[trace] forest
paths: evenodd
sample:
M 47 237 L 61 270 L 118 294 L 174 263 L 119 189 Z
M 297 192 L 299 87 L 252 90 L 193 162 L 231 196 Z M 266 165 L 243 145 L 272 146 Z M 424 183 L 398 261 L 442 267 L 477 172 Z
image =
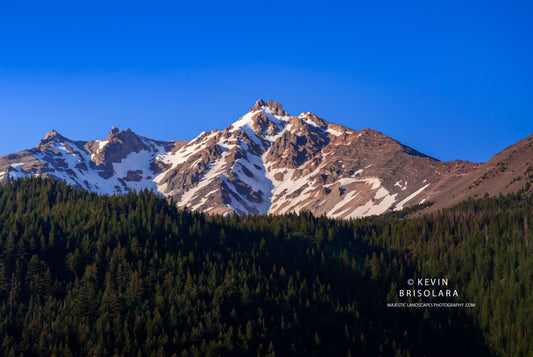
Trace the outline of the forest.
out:
M 71 188 L 66 183 L 42 178 L 10 180 L 0 187 L 0 354 L 7 356 L 300 356 L 533 356 L 533 267 L 532 250 L 533 198 L 525 193 L 468 200 L 452 208 L 418 216 L 412 210 L 353 220 L 336 220 L 309 214 L 217 216 L 177 209 L 174 204 L 149 191 L 114 196 L 100 195 Z M 420 279 L 446 279 L 448 286 L 424 286 L 423 289 L 456 289 L 458 297 L 400 296 L 400 291 L 416 288 Z M 474 303 L 472 307 L 451 307 L 451 303 Z M 450 303 L 449 307 L 431 307 L 429 303 Z M 390 307 L 403 302 L 404 307 Z

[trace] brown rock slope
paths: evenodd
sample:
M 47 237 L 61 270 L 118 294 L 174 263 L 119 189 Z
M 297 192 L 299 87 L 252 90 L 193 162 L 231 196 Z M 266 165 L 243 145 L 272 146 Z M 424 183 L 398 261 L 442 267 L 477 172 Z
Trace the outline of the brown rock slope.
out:
M 435 204 L 427 209 L 426 212 L 432 211 L 451 206 L 469 198 L 477 198 L 485 195 L 496 196 L 500 194 L 514 193 L 524 189 L 529 192 L 532 192 L 533 180 L 533 134 L 532 134 L 497 154 L 487 162 L 479 165 L 479 167 L 455 182 L 445 189 L 433 196 L 431 199 Z

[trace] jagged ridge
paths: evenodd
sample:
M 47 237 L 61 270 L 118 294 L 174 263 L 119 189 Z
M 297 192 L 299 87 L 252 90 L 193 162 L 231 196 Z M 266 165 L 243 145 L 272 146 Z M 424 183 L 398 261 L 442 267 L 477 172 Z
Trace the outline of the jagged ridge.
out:
M 139 136 L 129 129 L 121 131 L 113 127 L 106 139 L 84 142 L 67 139 L 55 131 L 50 132 L 35 148 L 0 158 L 0 180 L 28 175 L 43 175 L 65 180 L 76 187 L 107 194 L 117 194 L 148 188 L 174 200 L 178 206 L 207 212 L 224 214 L 230 212 L 259 214 L 309 210 L 315 214 L 339 218 L 360 217 L 398 209 L 430 199 L 463 176 L 479 166 L 465 161 L 442 162 L 418 152 L 372 129 L 354 130 L 326 121 L 310 112 L 294 116 L 289 115 L 278 102 L 258 100 L 249 112 L 224 130 L 214 130 L 203 133 L 191 141 L 158 141 Z

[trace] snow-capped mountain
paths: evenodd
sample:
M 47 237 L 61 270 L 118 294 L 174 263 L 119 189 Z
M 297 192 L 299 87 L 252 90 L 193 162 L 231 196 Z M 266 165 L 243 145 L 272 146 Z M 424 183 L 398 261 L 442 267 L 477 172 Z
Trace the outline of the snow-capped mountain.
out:
M 63 180 L 74 186 L 106 194 L 120 193 L 147 188 L 152 189 L 173 200 L 180 207 L 222 214 L 234 211 L 238 213 L 274 214 L 309 210 L 315 214 L 338 218 L 361 217 L 399 209 L 431 199 L 480 165 L 464 161 L 442 162 L 420 153 L 374 130 L 366 129 L 358 131 L 328 122 L 310 112 L 291 117 L 279 103 L 259 100 L 250 111 L 223 131 L 215 130 L 204 132 L 191 141 L 158 141 L 139 136 L 130 130 L 120 131 L 114 127 L 106 139 L 85 142 L 69 140 L 53 130 L 34 148 L 0 158 L 0 181 L 27 175 L 48 176 Z

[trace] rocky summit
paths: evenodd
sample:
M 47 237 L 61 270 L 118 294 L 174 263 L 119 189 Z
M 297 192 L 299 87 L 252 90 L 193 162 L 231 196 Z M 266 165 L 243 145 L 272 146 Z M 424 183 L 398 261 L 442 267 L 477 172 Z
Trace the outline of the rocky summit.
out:
M 314 214 L 343 219 L 375 215 L 436 199 L 443 202 L 450 201 L 450 190 L 460 190 L 463 198 L 466 184 L 479 195 L 485 186 L 495 189 L 496 185 L 476 184 L 477 174 L 485 174 L 484 164 L 463 161 L 443 162 L 423 154 L 389 137 L 371 129 L 355 130 L 329 122 L 309 112 L 294 116 L 288 114 L 278 102 L 258 100 L 250 111 L 224 130 L 210 130 L 189 141 L 159 141 L 140 136 L 128 129 L 123 131 L 113 127 L 105 140 L 73 141 L 52 130 L 35 148 L 0 157 L 0 181 L 31 175 L 50 177 L 66 181 L 73 186 L 104 194 L 120 194 L 147 188 L 156 191 L 175 202 L 180 207 L 216 214 L 230 213 L 277 214 L 307 210 Z M 520 175 L 525 176 L 533 157 L 530 145 L 519 155 L 522 162 Z M 506 167 L 497 165 L 490 170 L 496 171 L 515 166 L 508 163 Z

